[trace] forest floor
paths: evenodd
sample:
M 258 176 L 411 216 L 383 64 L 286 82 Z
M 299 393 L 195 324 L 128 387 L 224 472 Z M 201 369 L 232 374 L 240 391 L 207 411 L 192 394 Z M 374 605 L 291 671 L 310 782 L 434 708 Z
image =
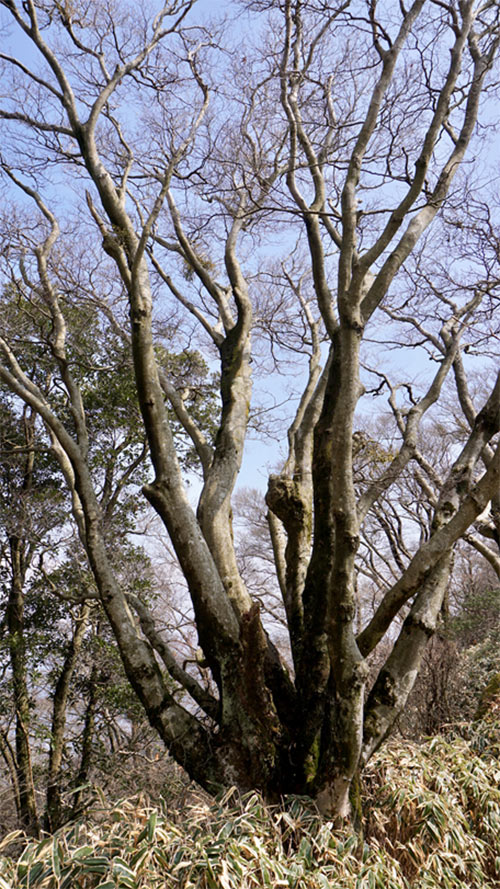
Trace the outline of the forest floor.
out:
M 500 726 L 495 723 L 478 723 L 451 727 L 447 732 L 419 743 L 399 739 L 390 741 L 371 762 L 363 778 L 364 836 L 339 828 L 320 818 L 310 800 L 299 798 L 286 799 L 281 807 L 267 807 L 256 793 L 241 797 L 233 790 L 217 801 L 191 790 L 183 801 L 164 799 L 156 806 L 142 796 L 108 804 L 100 795 L 82 820 L 40 840 L 27 842 L 18 831 L 4 838 L 0 846 L 0 889 L 156 889 L 279 889 L 450 889 L 487 889 L 500 886 Z

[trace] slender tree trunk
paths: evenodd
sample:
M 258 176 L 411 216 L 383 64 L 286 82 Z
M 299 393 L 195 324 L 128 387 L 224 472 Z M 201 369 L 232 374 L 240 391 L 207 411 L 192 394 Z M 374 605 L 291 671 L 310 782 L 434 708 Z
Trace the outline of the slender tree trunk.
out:
M 6 733 L 0 731 L 0 754 L 4 761 L 8 771 L 12 787 L 17 816 L 21 821 L 21 806 L 15 753 L 10 743 Z
M 19 539 L 13 537 L 10 542 L 12 575 L 10 592 L 7 607 L 7 622 L 9 634 L 9 650 L 12 674 L 14 704 L 16 716 L 15 723 L 15 749 L 17 782 L 19 789 L 20 820 L 25 830 L 36 835 L 40 832 L 32 770 L 31 755 L 28 730 L 30 722 L 30 704 L 26 668 L 26 650 L 24 632 L 24 592 L 23 545 Z
M 52 722 L 46 795 L 45 828 L 48 832 L 53 832 L 61 826 L 63 819 L 61 792 L 61 770 L 64 746 L 64 737 L 66 722 L 67 709 L 70 686 L 78 656 L 81 649 L 89 612 L 89 605 L 84 605 L 81 609 L 64 663 L 54 692 Z
M 73 796 L 71 817 L 76 818 L 81 812 L 84 785 L 88 782 L 92 758 L 93 747 L 95 732 L 95 718 L 97 698 L 97 681 L 98 671 L 97 667 L 93 664 L 91 671 L 89 682 L 89 695 L 85 715 L 85 719 L 82 737 L 82 743 L 79 768 L 78 773 L 75 779 L 75 791 Z

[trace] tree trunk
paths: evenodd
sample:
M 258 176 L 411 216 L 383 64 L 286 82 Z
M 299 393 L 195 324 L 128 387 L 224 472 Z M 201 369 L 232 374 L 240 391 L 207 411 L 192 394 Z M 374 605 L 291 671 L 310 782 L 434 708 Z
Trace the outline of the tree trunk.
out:
M 45 830 L 52 833 L 60 827 L 63 822 L 63 814 L 61 794 L 61 770 L 63 755 L 67 708 L 71 680 L 73 676 L 77 659 L 81 649 L 89 612 L 89 605 L 83 605 L 80 611 L 66 657 L 54 692 L 51 736 L 50 741 L 45 813 L 44 824 Z
M 88 783 L 92 760 L 92 756 L 95 732 L 95 715 L 97 699 L 97 690 L 98 668 L 93 664 L 91 671 L 88 687 L 89 692 L 88 697 L 81 743 L 80 764 L 75 780 L 75 790 L 72 799 L 71 818 L 76 818 L 80 816 L 82 811 L 82 803 L 84 786 Z
M 498 53 L 500 12 L 496 2 L 321 3 L 305 0 L 246 4 L 275 16 L 281 45 L 248 67 L 254 82 L 225 85 L 229 126 L 207 113 L 210 90 L 202 72 L 215 40 L 180 31 L 193 3 L 172 2 L 131 38 L 132 19 L 113 23 L 112 38 L 92 30 L 85 44 L 59 6 L 9 1 L 2 8 L 39 55 L 47 79 L 6 55 L 27 107 L 3 99 L 6 130 L 19 125 L 37 153 L 30 174 L 45 189 L 39 170 L 49 158 L 87 178 L 86 201 L 98 235 L 89 252 L 102 248 L 110 295 L 98 292 L 95 265 L 82 275 L 81 304 L 104 308 L 102 317 L 116 334 L 121 293 L 127 297 L 130 353 L 152 477 L 142 491 L 162 522 L 185 580 L 209 681 L 206 686 L 183 667 L 142 603 L 135 605 L 120 576 L 104 527 L 100 473 L 94 464 L 85 386 L 79 386 L 81 342 L 72 340 L 72 299 L 78 307 L 79 285 L 60 262 L 66 235 L 42 195 L 2 162 L 9 184 L 32 202 L 39 216 L 28 237 L 18 230 L 8 251 L 13 286 L 28 289 L 27 330 L 45 338 L 54 392 L 43 393 L 21 359 L 23 344 L 12 330 L 0 339 L 0 380 L 42 418 L 72 498 L 73 515 L 128 678 L 153 725 L 177 761 L 210 792 L 233 783 L 244 791 L 256 787 L 270 800 L 287 793 L 311 793 L 327 817 L 348 818 L 353 784 L 405 705 L 443 603 L 453 547 L 500 489 L 500 449 L 489 444 L 500 428 L 500 378 L 479 414 L 467 408 L 467 441 L 448 473 L 440 454 L 429 476 L 421 540 L 387 559 L 381 554 L 374 613 L 358 634 L 365 608 L 356 582 L 365 569 L 359 541 L 391 488 L 397 497 L 427 436 L 422 421 L 441 395 L 467 334 L 479 349 L 490 335 L 488 315 L 498 282 L 493 224 L 484 222 L 484 267 L 477 279 L 468 253 L 441 256 L 436 283 L 427 268 L 425 235 L 434 222 L 443 239 L 460 208 L 458 196 L 438 219 L 475 131 L 482 87 Z M 267 325 L 266 287 L 271 295 L 269 354 L 279 362 L 306 351 L 311 359 L 307 382 L 288 435 L 289 455 L 268 488 L 269 522 L 292 655 L 293 675 L 268 638 L 262 616 L 243 577 L 233 536 L 231 501 L 242 461 L 251 410 L 252 341 Z M 169 346 L 163 320 L 170 311 L 175 335 L 191 345 L 197 324 L 208 355 L 219 359 L 221 408 L 212 444 L 207 441 L 161 366 L 160 353 Z M 370 394 L 389 393 L 391 445 L 386 456 L 356 476 L 355 437 L 363 379 L 378 380 Z M 30 721 L 22 636 L 22 590 L 11 591 L 11 653 L 18 717 L 16 738 L 20 794 L 32 788 L 26 730 Z M 395 369 L 372 348 L 376 338 L 394 320 L 387 342 L 422 350 L 422 382 L 408 383 L 407 367 Z M 170 410 L 195 445 L 203 480 L 197 506 L 192 506 Z M 157 87 L 153 138 L 143 141 L 121 97 L 130 83 L 137 106 L 145 89 L 144 115 L 151 113 L 155 71 L 164 63 L 168 72 Z M 392 627 L 393 647 L 365 701 L 368 657 Z M 54 721 L 50 787 L 56 786 L 60 763 L 65 678 L 61 680 Z M 86 778 L 94 725 L 93 676 L 84 733 L 80 778 Z M 290 289 L 301 307 L 289 339 L 285 317 Z M 395 527 L 420 517 L 404 503 L 392 513 Z M 266 237 L 274 217 L 280 234 L 270 251 Z M 201 259 L 199 243 L 205 239 L 215 261 Z M 457 268 L 467 268 L 467 283 L 459 293 Z M 263 269 L 250 253 L 262 244 Z M 270 126 L 259 128 L 262 108 Z M 73 63 L 76 46 L 83 73 Z M 330 354 L 322 370 L 324 343 Z
M 24 588 L 23 546 L 19 538 L 11 538 L 10 542 L 12 575 L 7 610 L 8 637 L 13 687 L 13 694 L 15 710 L 15 759 L 19 797 L 19 815 L 22 826 L 29 833 L 38 835 L 40 831 L 32 769 L 30 743 L 28 734 L 31 718 L 31 710 L 26 668 L 26 649 L 24 631 Z

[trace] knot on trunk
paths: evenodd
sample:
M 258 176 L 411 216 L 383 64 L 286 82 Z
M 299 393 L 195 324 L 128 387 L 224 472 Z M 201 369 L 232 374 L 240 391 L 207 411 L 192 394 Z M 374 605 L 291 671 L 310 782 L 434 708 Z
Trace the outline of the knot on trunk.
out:
M 271 475 L 268 484 L 268 488 L 265 499 L 267 505 L 271 510 L 283 523 L 285 529 L 302 527 L 307 518 L 308 510 L 307 504 L 302 494 L 299 483 L 293 479 L 277 475 Z

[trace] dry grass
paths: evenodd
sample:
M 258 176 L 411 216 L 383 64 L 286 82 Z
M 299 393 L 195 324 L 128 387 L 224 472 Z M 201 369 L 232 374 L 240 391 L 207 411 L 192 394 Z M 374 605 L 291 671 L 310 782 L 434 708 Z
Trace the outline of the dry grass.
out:
M 96 811 L 91 819 L 38 842 L 30 842 L 17 860 L 4 854 L 19 835 L 6 837 L 0 849 L 0 889 L 175 889 L 261 889 L 267 887 L 290 889 L 463 889 L 500 887 L 500 793 L 499 730 L 491 725 L 418 744 L 394 741 L 371 763 L 366 778 L 365 809 L 368 829 L 364 843 L 347 831 L 339 831 L 320 819 L 308 800 L 290 799 L 284 808 L 267 808 L 256 793 L 242 798 L 232 790 L 222 799 L 210 802 L 201 796 L 182 809 L 166 806 L 154 809 L 140 799 L 126 800 L 108 810 Z

